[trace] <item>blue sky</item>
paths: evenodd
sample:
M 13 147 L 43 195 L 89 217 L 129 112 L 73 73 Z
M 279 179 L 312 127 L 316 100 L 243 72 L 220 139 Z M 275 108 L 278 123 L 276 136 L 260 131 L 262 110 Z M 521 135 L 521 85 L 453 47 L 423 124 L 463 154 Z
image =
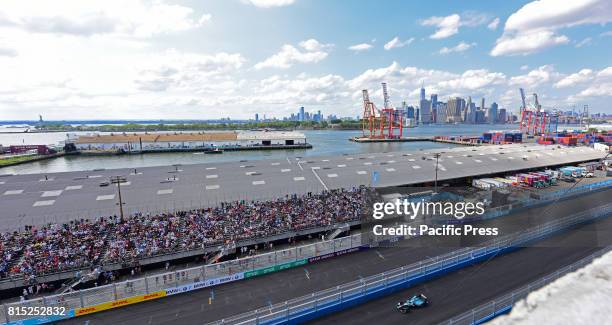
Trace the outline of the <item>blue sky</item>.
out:
M 8 0 L 0 9 L 0 69 L 6 72 L 0 80 L 0 119 L 30 119 L 42 114 L 46 119 L 147 118 L 250 118 L 256 112 L 270 116 L 285 116 L 299 107 L 347 116 L 360 115 L 360 90 L 366 88 L 380 105 L 380 81 L 389 82 L 392 104 L 416 103 L 421 80 L 429 93 L 436 92 L 442 101 L 451 96 L 471 97 L 479 102 L 482 96 L 514 111 L 519 105 L 518 87 L 540 94 L 545 108 L 579 108 L 588 103 L 593 111 L 612 113 L 609 103 L 612 96 L 612 3 L 602 0 L 577 0 L 560 6 L 558 1 L 440 1 L 278 0 L 154 1 L 140 0 L 36 3 Z

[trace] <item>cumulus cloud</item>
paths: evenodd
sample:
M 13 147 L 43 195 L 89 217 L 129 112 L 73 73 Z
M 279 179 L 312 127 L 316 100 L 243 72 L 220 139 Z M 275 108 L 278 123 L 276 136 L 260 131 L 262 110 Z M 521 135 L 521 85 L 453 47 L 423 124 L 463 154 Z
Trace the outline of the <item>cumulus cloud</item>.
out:
M 534 31 L 515 33 L 511 36 L 503 36 L 496 41 L 496 45 L 490 53 L 491 56 L 514 55 L 526 55 L 534 53 L 546 48 L 558 45 L 569 43 L 569 39 L 564 35 L 555 35 L 553 31 L 539 30 Z
M 556 88 L 561 88 L 566 87 L 573 86 L 577 84 L 585 82 L 593 78 L 595 74 L 593 70 L 589 69 L 583 69 L 578 72 L 565 77 L 553 85 Z
M 0 17 L 4 17 L 1 22 L 4 26 L 21 29 L 29 32 L 81 36 L 86 37 L 96 35 L 117 34 L 143 37 L 147 37 L 158 34 L 181 31 L 197 28 L 210 20 L 212 15 L 205 13 L 198 15 L 192 8 L 185 6 L 165 3 L 161 1 L 147 2 L 140 0 L 95 0 L 84 2 L 38 2 L 34 4 L 19 0 L 6 0 L 0 9 Z
M 213 87 L 214 89 L 218 89 L 223 86 L 223 82 L 227 81 L 226 74 L 235 72 L 242 67 L 245 60 L 241 55 L 236 53 L 232 54 L 222 52 L 213 55 L 209 55 L 186 53 L 179 52 L 175 50 L 170 50 L 161 55 L 155 55 L 142 64 L 138 77 L 134 82 L 139 90 L 152 91 L 165 91 L 171 88 L 180 89 L 189 89 L 195 91 L 202 91 L 207 88 Z
M 492 30 L 496 30 L 500 22 L 500 18 L 498 17 L 494 19 L 487 25 L 488 30 L 489 29 Z
M 421 25 L 426 26 L 435 26 L 437 29 L 435 33 L 429 36 L 433 39 L 440 39 L 449 37 L 458 33 L 461 17 L 457 14 L 453 14 L 448 16 L 443 17 L 437 16 L 433 16 L 422 21 L 421 20 Z
M 543 65 L 531 71 L 526 74 L 513 77 L 509 80 L 510 85 L 516 85 L 520 87 L 527 88 L 533 88 L 545 83 L 552 82 L 558 80 L 561 76 L 558 72 L 557 73 L 552 65 Z
M 438 52 L 441 54 L 447 54 L 455 52 L 463 52 L 477 45 L 474 43 L 469 44 L 465 42 L 462 41 L 457 45 L 453 47 L 449 48 L 448 47 L 444 47 Z
M 429 36 L 433 39 L 441 39 L 449 37 L 458 33 L 461 26 L 474 27 L 479 26 L 487 22 L 490 18 L 485 14 L 473 11 L 466 11 L 460 15 L 455 13 L 447 16 L 433 16 L 420 21 L 421 26 L 434 26 L 437 28 L 435 33 Z
M 391 40 L 384 45 L 384 49 L 386 50 L 390 50 L 394 48 L 400 48 L 406 46 L 410 44 L 414 41 L 414 38 L 410 38 L 404 41 L 402 41 L 396 36 Z
M 491 56 L 514 55 L 525 55 L 538 52 L 546 48 L 568 43 L 570 38 L 557 32 L 561 29 L 586 24 L 603 24 L 612 21 L 612 2 L 605 0 L 578 0 L 565 3 L 561 7 L 556 0 L 539 0 L 527 4 L 509 17 L 505 24 L 502 36 L 498 38 L 494 47 L 490 52 Z
M 286 44 L 282 46 L 280 52 L 275 54 L 261 62 L 257 63 L 254 67 L 258 70 L 269 67 L 286 69 L 297 63 L 316 63 L 324 59 L 328 56 L 328 53 L 324 50 L 326 46 L 313 39 L 301 42 L 300 45 L 306 51 L 301 51 L 292 45 Z
M 333 44 L 326 44 L 322 43 L 315 39 L 309 39 L 299 43 L 299 46 L 303 48 L 308 51 L 320 51 L 328 48 L 333 47 Z
M 251 97 L 250 102 L 254 104 L 277 104 L 286 106 L 334 104 L 346 99 L 349 94 L 345 89 L 345 81 L 343 77 L 337 75 L 329 74 L 319 77 L 310 77 L 302 75 L 292 79 L 273 76 L 262 80 L 255 84 L 254 88 L 255 92 Z
M 348 47 L 348 49 L 354 51 L 358 52 L 368 50 L 372 48 L 372 45 L 368 43 L 362 43 L 354 45 Z
M 243 2 L 253 5 L 257 7 L 264 8 L 279 7 L 291 5 L 291 4 L 295 3 L 295 0 L 243 0 Z

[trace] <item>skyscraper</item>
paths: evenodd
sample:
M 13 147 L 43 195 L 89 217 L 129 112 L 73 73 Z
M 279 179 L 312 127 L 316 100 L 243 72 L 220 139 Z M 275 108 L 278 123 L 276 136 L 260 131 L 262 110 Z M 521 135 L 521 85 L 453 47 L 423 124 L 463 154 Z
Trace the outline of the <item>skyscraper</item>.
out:
M 498 123 L 505 124 L 507 120 L 507 114 L 506 109 L 502 108 L 498 110 L 500 111 L 499 112 Z
M 255 122 L 258 122 L 259 120 L 259 118 L 258 113 L 255 113 Z
M 465 99 L 458 97 L 450 98 L 447 103 L 447 118 L 449 122 L 454 123 L 463 122 L 462 114 L 465 109 Z
M 420 101 L 422 101 L 426 99 L 425 96 L 426 96 L 425 91 L 423 84 L 422 82 L 422 86 L 420 90 Z
M 304 121 L 305 119 L 305 114 L 304 107 L 300 107 L 299 113 L 298 116 L 298 120 L 300 121 Z
M 493 102 L 489 110 L 488 119 L 489 123 L 493 124 L 498 122 L 498 104 L 495 102 Z
M 431 123 L 432 119 L 430 118 L 432 117 L 431 104 L 429 100 L 424 99 L 420 101 L 420 106 L 419 104 L 420 110 L 420 120 L 422 124 L 427 124 Z
M 437 121 L 438 112 L 437 111 L 437 102 L 438 104 L 437 94 L 431 94 L 430 99 L 430 107 L 431 117 L 430 122 L 432 123 L 436 123 Z

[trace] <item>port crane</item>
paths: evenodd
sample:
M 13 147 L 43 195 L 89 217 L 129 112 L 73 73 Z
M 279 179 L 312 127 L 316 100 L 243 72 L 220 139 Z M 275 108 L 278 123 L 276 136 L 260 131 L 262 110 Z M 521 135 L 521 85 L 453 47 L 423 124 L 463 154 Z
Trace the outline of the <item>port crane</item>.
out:
M 522 103 L 520 125 L 519 127 L 521 132 L 525 133 L 529 136 L 533 136 L 545 133 L 546 129 L 547 121 L 549 117 L 547 112 L 543 111 L 537 94 L 533 92 L 533 103 L 527 103 L 525 93 L 523 88 L 519 88 Z
M 372 139 L 401 139 L 403 132 L 403 112 L 401 109 L 397 109 L 391 106 L 390 99 L 388 93 L 387 85 L 384 81 L 382 84 L 383 98 L 383 109 L 378 109 L 374 103 L 370 100 L 368 90 L 363 88 L 362 92 L 363 104 L 362 130 L 363 136 Z

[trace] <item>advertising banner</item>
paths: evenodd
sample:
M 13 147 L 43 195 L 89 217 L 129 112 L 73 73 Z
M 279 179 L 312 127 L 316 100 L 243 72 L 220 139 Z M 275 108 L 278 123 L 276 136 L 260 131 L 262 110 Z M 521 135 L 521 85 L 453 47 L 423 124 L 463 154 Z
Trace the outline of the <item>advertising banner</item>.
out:
M 185 285 L 179 286 L 175 288 L 170 288 L 165 290 L 165 295 L 167 296 L 195 290 L 203 288 L 217 285 L 229 282 L 231 282 L 243 279 L 245 277 L 243 272 L 238 273 L 227 276 L 205 280 L 206 281 L 201 281 Z
M 244 278 L 249 278 L 259 276 L 270 273 L 276 272 L 287 269 L 307 264 L 309 259 L 303 259 L 291 262 L 281 264 L 265 268 L 259 269 L 252 271 L 244 272 Z
M 166 292 L 162 290 L 148 294 L 125 298 L 124 299 L 116 300 L 96 305 L 80 308 L 75 309 L 75 316 L 79 316 L 93 313 L 115 308 L 141 302 L 155 299 L 160 298 L 166 296 Z

